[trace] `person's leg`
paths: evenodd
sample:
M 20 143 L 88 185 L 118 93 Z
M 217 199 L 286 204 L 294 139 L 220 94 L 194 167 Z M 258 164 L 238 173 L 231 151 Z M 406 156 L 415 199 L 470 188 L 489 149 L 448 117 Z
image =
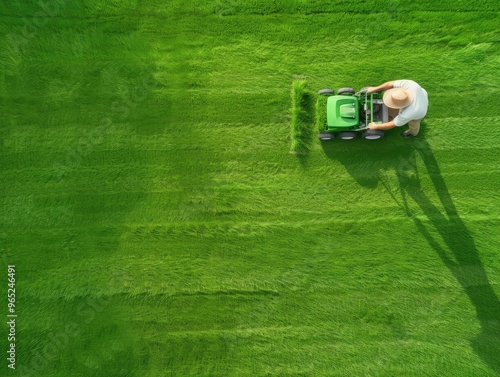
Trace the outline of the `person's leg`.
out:
M 413 136 L 417 136 L 419 132 L 420 128 L 421 119 L 417 120 L 413 120 L 408 123 L 409 129 L 403 133 L 407 135 L 408 137 L 408 134 Z

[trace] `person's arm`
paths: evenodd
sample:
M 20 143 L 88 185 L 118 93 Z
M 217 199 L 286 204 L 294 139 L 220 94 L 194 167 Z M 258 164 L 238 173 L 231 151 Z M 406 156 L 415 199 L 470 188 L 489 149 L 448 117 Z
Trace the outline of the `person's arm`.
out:
M 387 90 L 392 89 L 394 86 L 394 82 L 396 81 L 389 81 L 375 87 L 368 87 L 367 89 L 367 93 L 369 94 Z
M 395 127 L 395 124 L 393 120 L 391 121 L 386 123 L 378 124 L 373 123 L 373 122 L 368 124 L 368 128 L 372 130 L 383 130 L 383 131 L 391 129 Z

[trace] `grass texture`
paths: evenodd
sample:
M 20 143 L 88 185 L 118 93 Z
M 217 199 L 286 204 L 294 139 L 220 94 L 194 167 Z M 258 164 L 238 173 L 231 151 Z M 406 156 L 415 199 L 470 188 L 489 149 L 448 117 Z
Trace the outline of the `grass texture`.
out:
M 292 99 L 291 118 L 291 148 L 290 152 L 293 154 L 305 155 L 309 150 L 312 143 L 314 119 L 314 97 L 311 91 L 307 90 L 307 80 L 293 80 L 291 99 Z
M 499 147 L 499 67 L 498 1 L 457 2 L 452 0 L 407 2 L 291 0 L 53 1 L 4 1 L 0 6 L 0 111 L 0 198 L 1 314 L 7 317 L 7 263 L 16 265 L 17 324 L 15 372 L 0 362 L 0 375 L 48 377 L 369 376 L 495 376 L 500 374 Z M 429 92 L 430 108 L 418 139 L 402 139 L 397 130 L 389 131 L 383 139 L 319 142 L 313 137 L 306 155 L 290 155 L 290 82 L 306 76 L 309 90 L 376 85 L 389 80 L 408 78 L 417 81 Z M 0 351 L 7 354 L 7 323 L 0 326 Z
M 316 133 L 324 131 L 328 128 L 327 119 L 327 104 L 328 96 L 322 95 L 317 95 L 316 100 L 314 105 L 314 109 L 315 119 L 314 117 L 315 124 L 314 129 Z

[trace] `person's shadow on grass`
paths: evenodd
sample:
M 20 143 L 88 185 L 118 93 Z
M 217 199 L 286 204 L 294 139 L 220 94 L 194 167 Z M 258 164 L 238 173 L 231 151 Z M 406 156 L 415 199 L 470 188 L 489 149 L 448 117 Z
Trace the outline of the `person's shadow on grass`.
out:
M 475 308 L 477 317 L 481 326 L 481 333 L 472 340 L 471 344 L 476 354 L 480 357 L 493 369 L 498 372 L 500 371 L 500 300 L 492 288 L 482 263 L 472 235 L 458 213 L 441 173 L 436 159 L 430 147 L 424 137 L 413 140 L 414 157 L 420 156 L 426 168 L 442 206 L 442 211 L 424 194 L 419 181 L 414 174 L 409 175 L 407 169 L 398 169 L 397 172 L 402 192 L 407 194 L 420 208 L 433 228 L 437 230 L 450 252 L 444 249 L 430 233 L 423 222 L 408 210 L 408 205 L 405 198 L 405 212 L 414 222 L 418 230 L 425 238 L 463 288 Z
M 364 186 L 373 187 L 381 182 L 396 202 L 413 222 L 420 233 L 434 250 L 465 291 L 474 307 L 481 327 L 481 333 L 470 341 L 475 353 L 495 371 L 500 373 L 500 301 L 490 284 L 471 233 L 459 215 L 442 175 L 436 159 L 423 134 L 391 149 L 389 154 L 387 148 L 374 149 L 349 156 L 348 151 L 334 153 L 332 148 L 324 147 L 325 152 L 331 159 L 335 158 L 342 162 L 351 176 Z M 416 165 L 418 157 L 422 160 L 441 204 L 439 208 L 429 198 L 422 189 Z M 387 171 L 395 168 L 399 186 L 396 190 L 389 185 L 384 177 Z M 411 199 L 425 215 L 425 219 L 416 215 L 410 208 Z M 443 247 L 429 230 L 429 226 L 438 233 L 448 248 Z M 359 163 L 358 158 L 369 158 L 374 168 L 367 172 L 368 165 Z M 395 142 L 394 138 L 386 142 Z M 375 145 L 369 144 L 370 149 Z M 380 143 L 377 147 L 384 147 Z

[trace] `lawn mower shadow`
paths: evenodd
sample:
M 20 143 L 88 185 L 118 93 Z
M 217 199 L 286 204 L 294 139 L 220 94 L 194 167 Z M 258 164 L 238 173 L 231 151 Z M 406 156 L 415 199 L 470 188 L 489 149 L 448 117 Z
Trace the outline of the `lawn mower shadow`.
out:
M 341 142 L 323 146 L 325 152 L 330 158 L 341 162 L 352 177 L 360 184 L 366 187 L 374 187 L 382 183 L 407 216 L 411 218 L 420 233 L 434 250 L 461 286 L 474 306 L 481 328 L 481 333 L 471 340 L 471 346 L 476 354 L 496 372 L 500 372 L 500 301 L 490 284 L 472 235 L 461 218 L 450 195 L 436 159 L 425 137 L 420 136 L 411 140 L 400 139 L 403 143 L 388 138 L 388 142 L 394 143 L 393 148 L 385 148 L 381 144 L 382 140 L 369 144 L 361 143 L 349 145 Z M 441 204 L 438 208 L 426 195 L 422 189 L 416 168 L 417 156 L 422 160 L 436 192 Z M 395 169 L 399 186 L 394 190 L 384 182 L 384 173 Z M 409 203 L 411 199 L 425 216 L 425 220 L 416 216 L 410 209 Z M 429 229 L 436 230 L 446 247 L 441 246 Z M 397 198 L 398 192 L 402 199 Z
M 352 178 L 360 185 L 369 188 L 374 188 L 380 183 L 381 175 L 384 171 L 388 171 L 397 167 L 401 159 L 408 160 L 412 152 L 407 146 L 401 147 L 394 147 L 393 134 L 387 137 L 376 141 L 364 140 L 357 140 L 345 141 L 341 140 L 325 141 L 321 142 L 322 147 L 326 156 L 332 160 L 341 163 Z

